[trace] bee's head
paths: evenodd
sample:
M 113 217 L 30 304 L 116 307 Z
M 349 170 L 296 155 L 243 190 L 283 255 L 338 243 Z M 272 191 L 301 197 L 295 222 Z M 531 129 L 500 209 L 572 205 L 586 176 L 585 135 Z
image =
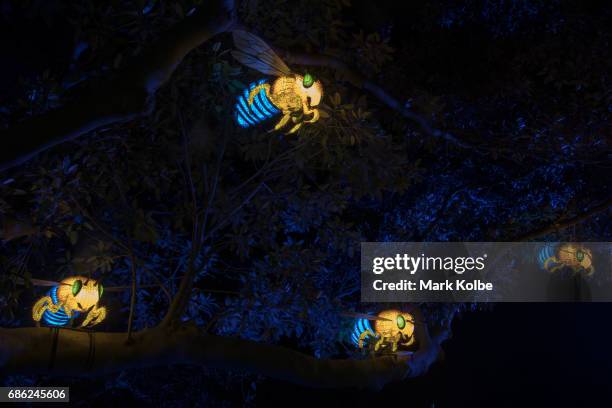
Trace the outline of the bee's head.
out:
M 378 314 L 378 317 L 386 320 L 377 320 L 375 323 L 375 328 L 378 333 L 388 333 L 392 335 L 399 333 L 401 333 L 407 337 L 412 337 L 415 329 L 414 323 L 415 323 L 413 316 L 408 313 L 393 309 L 383 311 Z
M 559 248 L 559 253 L 558 255 L 561 261 L 567 265 L 574 266 L 575 268 L 584 270 L 588 271 L 592 271 L 592 251 L 584 246 L 577 244 L 565 244 Z
M 576 250 L 575 255 L 576 260 L 582 269 L 582 270 L 587 272 L 587 276 L 593 273 L 592 253 L 590 250 L 584 247 L 581 247 Z
M 307 103 L 309 107 L 315 107 L 319 105 L 321 101 L 323 94 L 322 83 L 318 80 L 316 80 L 312 74 L 307 73 L 303 76 L 297 76 L 298 81 L 298 89 L 301 95 L 305 98 Z
M 73 276 L 65 279 L 61 281 L 58 290 L 58 297 L 60 301 L 65 303 L 66 306 L 73 310 L 81 312 L 87 312 L 97 304 L 103 293 L 103 287 L 101 283 L 93 279 L 81 276 Z

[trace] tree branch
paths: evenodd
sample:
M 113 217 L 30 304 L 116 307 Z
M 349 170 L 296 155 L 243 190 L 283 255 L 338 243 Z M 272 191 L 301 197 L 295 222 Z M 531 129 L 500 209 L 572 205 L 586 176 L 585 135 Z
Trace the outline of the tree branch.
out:
M 228 137 L 224 134 L 221 150 L 217 160 L 215 179 L 212 192 L 211 191 L 205 213 L 201 224 L 198 220 L 200 219 L 197 209 L 195 200 L 193 203 L 194 207 L 193 222 L 192 245 L 190 253 L 189 262 L 187 270 L 181 279 L 178 290 L 169 306 L 168 310 L 161 323 L 162 326 L 167 327 L 177 324 L 188 305 L 193 287 L 193 282 L 197 274 L 195 262 L 204 242 L 205 231 L 208 220 L 209 210 L 215 197 L 217 185 L 220 174 L 221 165 L 225 152 Z
M 167 81 L 186 54 L 214 35 L 230 29 L 235 21 L 235 6 L 233 0 L 215 0 L 209 2 L 168 31 L 148 49 L 138 56 L 112 79 L 92 88 L 76 99 L 61 108 L 27 120 L 0 134 L 0 139 L 11 142 L 11 149 L 0 149 L 0 171 L 22 164 L 44 150 L 109 124 L 130 120 L 150 110 L 152 106 L 152 95 Z
M 161 367 L 171 364 L 187 364 L 246 371 L 307 386 L 327 388 L 360 387 L 379 389 L 387 383 L 424 374 L 439 356 L 441 342 L 449 337 L 445 328 L 438 336 L 430 337 L 426 325 L 416 332 L 421 349 L 411 356 L 385 356 L 363 359 L 319 359 L 279 346 L 258 343 L 233 337 L 221 337 L 204 334 L 195 326 L 181 326 L 169 331 L 161 327 L 133 333 L 133 342 L 126 344 L 125 333 L 96 332 L 94 336 L 95 354 L 89 373 L 95 376 L 132 368 Z M 0 329 L 0 372 L 54 375 L 83 375 L 90 345 L 89 332 L 81 330 L 59 329 L 58 343 L 52 372 L 49 368 L 53 333 L 51 328 L 33 328 Z
M 28 221 L 20 221 L 10 218 L 5 218 L 0 226 L 0 241 L 12 241 L 10 240 L 21 238 L 21 237 L 34 235 L 40 233 L 39 228 L 34 226 Z
M 129 342 L 132 340 L 132 329 L 134 316 L 135 312 L 137 291 L 137 280 L 136 273 L 137 269 L 136 262 L 133 252 L 132 251 L 130 254 L 131 280 L 131 289 L 130 306 L 128 320 L 127 336 L 126 341 Z M 133 251 L 133 247 L 129 250 Z
M 415 122 L 427 133 L 432 136 L 442 138 L 455 145 L 464 148 L 471 148 L 472 145 L 458 139 L 453 135 L 434 128 L 425 118 L 409 110 L 395 98 L 388 93 L 385 89 L 366 78 L 358 72 L 350 68 L 342 61 L 335 57 L 319 54 L 294 53 L 283 50 L 275 49 L 284 60 L 290 64 L 326 67 L 342 72 L 350 83 L 360 89 L 366 90 L 386 105 L 399 113 L 405 118 Z
M 516 237 L 510 240 L 513 241 L 527 241 L 561 230 L 580 223 L 598 214 L 609 210 L 612 205 L 612 199 L 608 199 L 608 200 L 599 205 L 593 207 L 589 210 L 572 218 L 565 220 L 558 220 L 551 224 L 534 230 L 528 233 Z

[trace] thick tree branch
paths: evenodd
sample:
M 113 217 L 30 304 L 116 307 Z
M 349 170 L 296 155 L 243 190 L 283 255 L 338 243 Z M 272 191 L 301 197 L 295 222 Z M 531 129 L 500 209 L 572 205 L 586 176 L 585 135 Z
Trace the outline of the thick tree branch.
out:
M 122 70 L 112 79 L 90 89 L 82 95 L 63 107 L 40 116 L 29 119 L 0 134 L 0 138 L 12 148 L 0 149 L 0 171 L 23 163 L 39 153 L 55 145 L 109 124 L 133 119 L 151 108 L 152 96 L 167 80 L 187 53 L 216 34 L 230 29 L 234 22 L 235 9 L 233 0 L 213 0 L 205 3 L 194 13 L 177 24 Z
M 417 333 L 420 349 L 413 356 L 385 356 L 360 360 L 354 359 L 337 360 L 331 359 L 318 359 L 283 347 L 252 342 L 233 337 L 222 337 L 203 334 L 196 326 L 181 326 L 171 330 L 160 327 L 133 333 L 133 342 L 126 344 L 125 333 L 98 332 L 94 334 L 95 354 L 89 373 L 93 375 L 106 374 L 132 368 L 161 367 L 170 364 L 187 364 L 247 371 L 307 386 L 331 388 L 350 387 L 363 387 L 379 389 L 387 383 L 424 374 L 439 355 L 441 342 L 448 338 L 448 329 L 431 338 L 425 325 Z M 37 328 L 0 329 L 0 371 L 15 374 L 19 373 L 61 375 L 84 375 L 90 344 L 89 332 L 60 328 L 55 360 L 50 364 L 53 331 L 49 328 Z
M 181 317 L 188 305 L 190 300 L 194 282 L 196 275 L 196 256 L 200 249 L 199 243 L 194 243 L 197 247 L 192 248 L 187 269 L 180 282 L 179 287 L 170 304 L 167 312 L 160 324 L 163 327 L 170 328 L 179 324 Z

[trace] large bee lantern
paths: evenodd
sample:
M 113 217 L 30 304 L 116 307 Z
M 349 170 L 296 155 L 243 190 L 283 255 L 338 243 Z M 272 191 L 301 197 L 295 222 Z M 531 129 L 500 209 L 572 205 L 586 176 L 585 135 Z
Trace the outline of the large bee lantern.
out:
M 374 351 L 378 351 L 382 349 L 390 349 L 392 352 L 396 352 L 399 346 L 409 346 L 413 344 L 415 340 L 414 334 L 415 326 L 415 322 L 413 316 L 408 313 L 393 309 L 380 312 L 377 316 L 370 318 L 361 318 L 356 321 L 351 336 L 353 343 L 361 349 L 367 346 Z M 374 329 L 370 323 L 370 320 L 374 321 Z
M 592 251 L 581 244 L 569 243 L 563 244 L 547 244 L 541 249 L 538 255 L 538 260 L 541 267 L 548 272 L 555 272 L 563 268 L 568 267 L 575 272 L 581 272 L 589 276 L 594 273 L 594 269 L 592 259 Z
M 42 320 L 46 325 L 63 327 L 70 326 L 73 319 L 78 318 L 82 312 L 86 315 L 80 327 L 91 327 L 103 321 L 106 316 L 106 309 L 103 307 L 98 307 L 98 303 L 103 293 L 103 287 L 101 283 L 93 279 L 80 276 L 74 276 L 62 280 L 58 285 L 51 288 L 47 295 L 38 300 L 33 307 L 32 314 L 34 321 L 39 322 Z
M 323 95 L 323 88 L 321 82 L 317 80 L 310 74 L 300 75 L 292 72 L 280 57 L 259 37 L 244 31 L 237 30 L 232 33 L 236 49 L 231 54 L 241 63 L 264 74 L 278 77 L 271 84 L 264 80 L 252 83 L 239 97 L 235 107 L 235 118 L 238 125 L 245 128 L 256 125 L 272 117 L 282 114 L 281 118 L 273 129 L 280 130 L 291 124 L 287 134 L 295 133 L 304 124 L 317 122 L 320 117 L 318 108 Z

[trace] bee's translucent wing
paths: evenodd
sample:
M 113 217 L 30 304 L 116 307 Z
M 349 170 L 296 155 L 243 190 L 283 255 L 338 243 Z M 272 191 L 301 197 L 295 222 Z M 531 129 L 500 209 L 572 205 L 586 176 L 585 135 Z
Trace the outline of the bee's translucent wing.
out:
M 236 49 L 232 51 L 232 55 L 241 63 L 264 74 L 278 76 L 285 76 L 291 74 L 291 70 L 275 52 L 260 38 L 250 33 L 240 30 L 235 30 L 233 33 L 233 38 Z
M 364 319 L 374 321 L 391 321 L 393 320 L 387 318 L 381 317 L 375 315 L 364 313 L 347 312 L 343 312 L 342 315 L 345 316 L 350 317 L 354 317 L 360 319 Z

